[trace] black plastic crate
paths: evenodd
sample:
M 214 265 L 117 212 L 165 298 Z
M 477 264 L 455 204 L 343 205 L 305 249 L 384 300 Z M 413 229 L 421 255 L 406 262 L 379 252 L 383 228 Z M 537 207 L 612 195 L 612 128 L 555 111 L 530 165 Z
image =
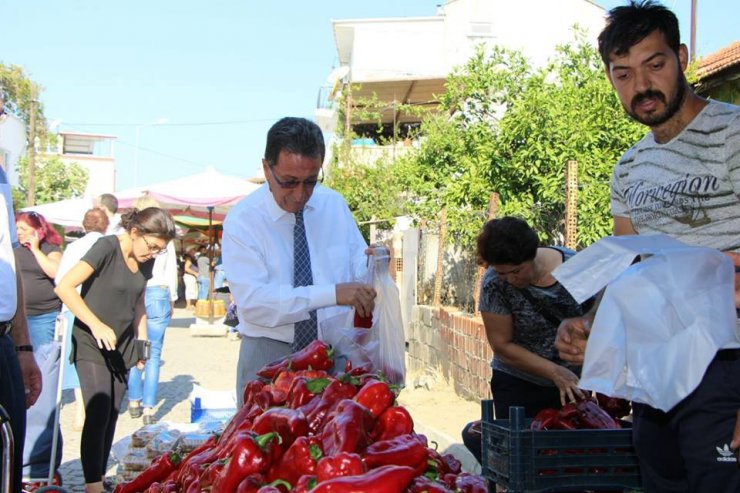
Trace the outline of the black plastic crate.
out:
M 506 487 L 510 493 L 571 490 L 580 489 L 639 490 L 641 482 L 637 457 L 632 445 L 631 428 L 612 430 L 558 430 L 536 431 L 530 430 L 531 419 L 525 419 L 523 407 L 510 407 L 510 420 L 487 420 L 485 409 L 482 427 L 482 461 L 483 475 L 493 483 Z

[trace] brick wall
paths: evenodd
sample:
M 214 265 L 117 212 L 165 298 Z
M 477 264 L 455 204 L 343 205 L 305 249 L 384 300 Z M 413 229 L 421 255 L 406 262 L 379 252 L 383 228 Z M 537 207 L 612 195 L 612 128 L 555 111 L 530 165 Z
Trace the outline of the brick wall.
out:
M 493 354 L 486 338 L 484 326 L 480 317 L 474 317 L 459 311 L 453 307 L 445 307 L 435 308 L 431 306 L 415 305 L 409 325 L 408 370 L 412 372 L 430 369 L 439 371 L 449 382 L 453 384 L 457 394 L 466 399 L 473 400 L 490 399 L 490 381 L 491 373 L 490 364 Z

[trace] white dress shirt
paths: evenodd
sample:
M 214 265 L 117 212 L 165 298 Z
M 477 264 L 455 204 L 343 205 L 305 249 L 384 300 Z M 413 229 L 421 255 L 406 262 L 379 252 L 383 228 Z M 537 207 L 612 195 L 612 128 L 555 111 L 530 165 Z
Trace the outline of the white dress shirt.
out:
M 289 343 L 293 341 L 295 322 L 308 319 L 310 311 L 316 309 L 318 322 L 347 311 L 352 307 L 336 306 L 336 285 L 340 283 L 362 281 L 366 275 L 366 244 L 343 197 L 332 190 L 317 184 L 304 210 L 304 222 L 311 259 L 313 285 L 293 287 L 293 232 L 295 216 L 279 207 L 269 190 L 268 183 L 264 185 L 237 204 L 228 214 L 224 222 L 222 247 L 223 265 L 238 312 L 240 333 L 253 337 L 264 337 Z
M 151 279 L 147 283 L 147 287 L 156 286 L 165 286 L 169 288 L 170 296 L 170 300 L 174 302 L 178 297 L 178 271 L 176 251 L 173 240 L 167 243 L 166 251 L 156 257 L 153 266 Z
M 10 321 L 15 316 L 17 305 L 17 292 L 15 262 L 13 248 L 19 246 L 16 234 L 11 188 L 4 170 L 0 166 L 0 322 Z

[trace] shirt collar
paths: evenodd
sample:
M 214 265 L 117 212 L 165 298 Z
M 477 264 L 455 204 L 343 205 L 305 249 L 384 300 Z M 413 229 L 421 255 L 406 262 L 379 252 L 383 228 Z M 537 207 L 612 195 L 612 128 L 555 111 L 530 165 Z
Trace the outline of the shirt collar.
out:
M 272 221 L 276 222 L 280 221 L 283 217 L 288 216 L 293 217 L 293 213 L 286 211 L 279 206 L 275 200 L 274 197 L 269 188 L 269 183 L 265 182 L 263 185 L 265 194 L 263 202 L 268 215 Z M 305 205 L 304 210 L 313 210 L 317 194 L 320 190 L 321 184 L 317 184 L 309 200 Z

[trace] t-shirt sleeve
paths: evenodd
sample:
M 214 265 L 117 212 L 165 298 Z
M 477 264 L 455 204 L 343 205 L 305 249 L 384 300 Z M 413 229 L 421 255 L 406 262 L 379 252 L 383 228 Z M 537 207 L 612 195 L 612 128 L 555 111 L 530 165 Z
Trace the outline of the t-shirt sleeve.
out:
M 57 252 L 61 253 L 61 250 L 59 246 L 45 242 L 40 245 L 40 247 L 41 251 L 46 255 L 51 254 L 49 253 Z
M 612 216 L 619 217 L 629 217 L 629 211 L 625 194 L 620 181 L 618 177 L 620 173 L 624 173 L 620 169 L 620 163 L 617 163 L 613 171 L 610 185 L 611 211 Z
M 732 120 L 729 126 L 725 148 L 727 164 L 731 185 L 735 193 L 736 197 L 740 199 L 740 114 Z
M 83 261 L 90 265 L 96 272 L 100 270 L 102 266 L 106 263 L 110 256 L 114 254 L 116 245 L 111 244 L 110 242 L 105 240 L 106 237 L 102 237 L 96 241 L 93 245 L 82 258 L 81 261 Z
M 489 267 L 484 274 L 481 284 L 481 289 L 479 301 L 479 311 L 493 313 L 501 315 L 507 315 L 511 314 L 511 309 L 502 291 L 498 277 L 493 269 Z

